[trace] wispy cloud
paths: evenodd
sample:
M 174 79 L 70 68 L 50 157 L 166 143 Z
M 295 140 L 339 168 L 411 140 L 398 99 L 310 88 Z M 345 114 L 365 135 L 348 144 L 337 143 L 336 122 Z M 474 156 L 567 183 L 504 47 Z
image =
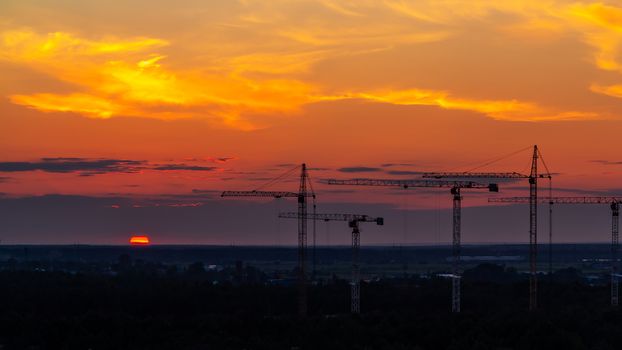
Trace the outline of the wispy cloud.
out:
M 605 86 L 597 84 L 592 84 L 589 89 L 593 92 L 606 95 L 613 97 L 622 98 L 622 84 Z
M 252 127 L 239 119 L 239 115 L 244 112 L 263 113 L 275 113 L 294 112 L 303 104 L 308 102 L 312 87 L 307 84 L 282 78 L 255 80 L 236 74 L 234 65 L 219 72 L 198 74 L 175 69 L 164 63 L 165 56 L 152 52 L 170 43 L 164 40 L 150 38 L 89 40 L 70 33 L 59 32 L 46 34 L 40 34 L 28 29 L 0 32 L 0 59 L 27 65 L 80 87 L 81 92 L 62 94 L 46 92 L 30 94 L 15 94 L 10 97 L 13 102 L 48 112 L 73 112 L 96 118 L 108 118 L 116 116 L 132 116 L 165 119 L 195 118 L 199 117 L 243 129 Z
M 464 5 L 444 1 L 331 1 L 264 1 L 246 0 L 228 8 L 227 15 L 210 22 L 209 41 L 197 44 L 196 37 L 175 36 L 165 39 L 152 35 L 122 37 L 110 35 L 95 37 L 68 31 L 45 32 L 31 28 L 13 28 L 0 32 L 0 60 L 24 66 L 69 84 L 74 90 L 61 93 L 56 91 L 16 92 L 10 94 L 11 102 L 46 112 L 71 112 L 93 118 L 125 116 L 168 120 L 194 118 L 248 131 L 268 125 L 262 121 L 278 116 L 299 114 L 304 106 L 317 102 L 356 99 L 396 105 L 427 105 L 444 109 L 472 111 L 501 121 L 557 121 L 607 118 L 614 114 L 595 110 L 548 105 L 546 100 L 539 101 L 514 95 L 488 97 L 477 94 L 469 96 L 449 83 L 392 82 L 376 83 L 372 79 L 363 83 L 317 81 L 317 76 L 329 73 L 320 71 L 323 64 L 418 45 L 447 42 L 472 26 L 485 24 L 490 33 L 507 36 L 510 41 L 523 34 L 527 27 L 538 36 L 569 36 L 587 43 L 593 66 L 603 70 L 622 73 L 621 7 L 611 4 L 561 1 L 502 1 L 476 0 Z M 620 83 L 586 81 L 586 91 L 622 98 Z M 194 53 L 195 60 L 185 60 L 174 52 Z M 510 23 L 491 20 L 500 14 L 512 19 Z
M 392 175 L 420 175 L 424 172 L 418 171 L 399 170 L 389 170 L 391 171 L 386 171 L 387 174 Z
M 238 158 L 236 157 L 208 157 L 205 159 L 211 162 L 221 164 L 226 163 L 230 161 L 235 160 Z
M 388 167 L 397 167 L 402 166 L 406 167 L 411 166 L 415 166 L 415 164 L 409 163 L 384 163 L 379 166 L 387 168 Z
M 219 169 L 216 167 L 209 167 L 192 165 L 182 164 L 168 164 L 164 165 L 157 165 L 150 169 L 164 171 L 174 171 L 178 170 L 191 171 L 213 171 Z
M 406 90 L 391 90 L 371 92 L 349 93 L 323 98 L 328 100 L 347 99 L 359 99 L 398 105 L 419 105 L 436 106 L 444 109 L 457 110 L 464 110 L 478 112 L 497 120 L 512 121 L 558 121 L 582 119 L 598 119 L 603 118 L 598 113 L 584 111 L 564 111 L 542 107 L 535 103 L 516 100 L 487 100 L 469 99 L 452 96 L 449 92 L 445 91 L 414 89 Z
M 362 166 L 358 167 L 344 167 L 337 169 L 337 171 L 345 173 L 362 173 L 375 172 L 379 172 L 383 169 L 375 167 L 367 167 Z
M 31 162 L 0 162 L 0 172 L 12 172 L 41 171 L 55 173 L 68 173 L 77 172 L 84 175 L 111 173 L 131 173 L 139 171 L 145 165 L 144 161 L 117 159 L 96 159 L 74 158 L 43 158 L 39 161 Z
M 622 165 L 622 161 L 618 161 L 602 160 L 592 160 L 589 162 L 596 163 L 604 165 Z
M 219 169 L 218 167 L 208 167 L 182 163 L 164 164 L 150 164 L 149 162 L 141 160 L 115 159 L 98 159 L 65 157 L 57 158 L 42 158 L 37 161 L 0 162 L 0 172 L 12 173 L 13 172 L 20 172 L 41 171 L 51 173 L 75 173 L 80 176 L 87 177 L 97 175 L 116 173 L 126 173 L 124 174 L 137 173 L 143 171 L 215 171 Z

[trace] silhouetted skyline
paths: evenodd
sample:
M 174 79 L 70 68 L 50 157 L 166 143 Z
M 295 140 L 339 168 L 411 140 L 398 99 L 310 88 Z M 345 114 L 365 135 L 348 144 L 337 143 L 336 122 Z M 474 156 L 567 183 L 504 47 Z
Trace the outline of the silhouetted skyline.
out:
M 622 195 L 622 160 L 618 144 L 622 121 L 622 71 L 620 27 L 622 8 L 618 2 L 520 1 L 439 2 L 435 1 L 248 1 L 157 3 L 141 0 L 130 3 L 108 2 L 88 3 L 3 1 L 0 5 L 0 240 L 5 243 L 82 243 L 125 244 L 132 234 L 149 234 L 155 243 L 240 244 L 293 244 L 296 238 L 293 223 L 278 223 L 277 212 L 295 209 L 289 201 L 228 202 L 217 197 L 222 190 L 252 190 L 305 161 L 318 191 L 318 204 L 321 211 L 359 212 L 387 218 L 383 232 L 366 227 L 362 234 L 363 243 L 414 244 L 450 241 L 450 194 L 445 190 L 336 188 L 316 184 L 319 179 L 364 177 L 410 179 L 426 171 L 516 171 L 529 174 L 530 155 L 527 149 L 488 166 L 489 162 L 537 143 L 553 176 L 554 195 Z M 486 193 L 464 193 L 463 242 L 526 242 L 528 238 L 527 206 L 489 207 Z M 608 241 L 607 207 L 556 208 L 555 242 Z M 500 196 L 527 196 L 526 182 L 500 182 Z M 296 191 L 294 178 L 271 189 Z M 541 238 L 546 227 L 545 211 L 540 216 Z M 345 233 L 330 242 L 347 243 Z M 548 184 L 542 180 L 539 193 L 545 194 Z M 331 235 L 341 228 L 331 223 Z

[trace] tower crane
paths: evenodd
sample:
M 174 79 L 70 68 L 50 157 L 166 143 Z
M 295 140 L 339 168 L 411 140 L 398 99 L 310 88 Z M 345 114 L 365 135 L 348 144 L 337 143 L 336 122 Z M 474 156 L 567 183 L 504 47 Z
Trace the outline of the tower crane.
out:
M 452 312 L 459 313 L 461 308 L 460 283 L 460 265 L 461 243 L 461 204 L 462 198 L 461 193 L 461 189 L 487 189 L 491 192 L 498 192 L 498 186 L 495 184 L 483 184 L 471 181 L 426 180 L 405 180 L 383 179 L 353 179 L 347 180 L 329 179 L 321 182 L 331 185 L 381 186 L 394 186 L 401 187 L 406 189 L 415 187 L 434 188 L 449 188 L 453 198 L 453 219 L 452 250 L 453 261 L 452 264 Z
M 490 179 L 494 178 L 501 179 L 521 179 L 526 178 L 529 182 L 529 190 L 530 194 L 529 198 L 530 218 L 529 241 L 530 261 L 530 296 L 529 309 L 534 311 L 537 307 L 537 215 L 538 193 L 537 180 L 540 178 L 546 178 L 551 179 L 551 175 L 543 160 L 542 162 L 547 172 L 539 175 L 538 170 L 538 160 L 543 158 L 536 144 L 534 145 L 531 166 L 531 170 L 529 175 L 513 172 L 429 172 L 422 174 L 422 177 L 439 179 L 444 178 L 454 179 L 465 178 L 471 179 L 476 178 L 483 178 Z M 552 231 L 548 234 L 551 238 Z
M 594 197 L 552 197 L 539 199 L 540 203 L 561 204 L 609 204 L 612 213 L 611 234 L 611 264 L 610 268 L 611 274 L 611 306 L 618 306 L 619 302 L 618 258 L 619 246 L 619 206 L 622 201 L 622 197 L 607 197 L 598 196 Z M 489 198 L 489 202 L 508 203 L 528 203 L 530 199 L 527 197 L 502 197 L 500 198 Z
M 257 190 L 247 191 L 224 191 L 220 197 L 250 197 L 273 198 L 297 198 L 298 206 L 297 216 L 298 220 L 298 263 L 297 267 L 299 295 L 298 298 L 298 312 L 301 317 L 306 316 L 307 312 L 306 252 L 307 248 L 307 198 L 311 197 L 313 200 L 313 208 L 315 212 L 315 202 L 316 196 L 313 190 L 308 174 L 306 164 L 303 163 L 300 167 L 301 169 L 298 192 L 276 191 L 261 191 Z M 309 192 L 307 185 L 311 188 Z M 291 170 L 299 168 L 297 167 Z
M 360 314 L 360 264 L 359 260 L 360 244 L 360 235 L 359 222 L 374 222 L 378 225 L 384 225 L 384 219 L 371 217 L 367 215 L 351 214 L 333 214 L 315 213 L 307 216 L 307 219 L 313 220 L 330 221 L 347 221 L 350 228 L 352 228 L 352 260 L 351 285 L 351 313 L 356 314 Z M 278 218 L 298 218 L 298 213 L 289 212 L 287 213 L 280 213 Z

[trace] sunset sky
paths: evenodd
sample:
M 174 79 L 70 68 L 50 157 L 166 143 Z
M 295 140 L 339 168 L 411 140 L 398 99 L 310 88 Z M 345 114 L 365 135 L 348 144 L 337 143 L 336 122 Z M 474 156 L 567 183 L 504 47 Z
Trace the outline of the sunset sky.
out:
M 148 234 L 154 244 L 293 244 L 296 238 L 292 222 L 278 222 L 277 211 L 295 211 L 295 203 L 288 200 L 226 200 L 219 197 L 221 190 L 251 190 L 303 162 L 309 165 L 313 179 L 366 177 L 411 179 L 423 171 L 529 171 L 530 147 L 537 143 L 552 174 L 555 195 L 622 195 L 622 156 L 619 151 L 622 129 L 622 6 L 619 1 L 505 0 L 451 1 L 447 0 L 185 1 L 138 1 L 4 0 L 0 3 L 0 236 L 2 243 L 72 243 L 125 244 L 132 234 Z M 363 243 L 396 244 L 441 243 L 450 241 L 449 190 L 410 190 L 333 187 L 317 183 L 319 212 L 352 212 L 387 217 L 385 228 L 364 227 Z M 464 242 L 528 242 L 528 219 L 525 205 L 500 207 L 486 203 L 487 192 L 464 191 Z M 557 208 L 557 242 L 609 241 L 610 216 L 606 206 Z M 346 243 L 349 238 L 345 224 L 318 225 L 319 243 Z M 501 196 L 526 196 L 526 182 L 500 183 Z M 268 189 L 296 191 L 295 176 Z M 546 216 L 542 212 L 541 240 L 545 238 Z M 492 165 L 477 167 L 510 154 Z

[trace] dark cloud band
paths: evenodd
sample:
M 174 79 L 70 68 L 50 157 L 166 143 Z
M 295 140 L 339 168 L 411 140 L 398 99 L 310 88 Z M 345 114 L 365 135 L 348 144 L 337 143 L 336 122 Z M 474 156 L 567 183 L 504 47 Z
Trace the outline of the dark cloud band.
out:
M 339 172 L 350 173 L 372 172 L 378 172 L 382 170 L 381 168 L 373 167 L 345 167 L 337 169 Z
M 55 173 L 69 173 L 78 172 L 86 175 L 116 172 L 127 173 L 137 172 L 145 163 L 144 161 L 129 160 L 121 159 L 96 159 L 74 158 L 43 158 L 39 161 L 33 162 L 0 162 L 0 172 L 12 172 L 41 171 Z
M 76 173 L 80 176 L 86 177 L 91 176 L 112 173 L 136 173 L 143 170 L 168 171 L 215 171 L 218 167 L 204 166 L 200 166 L 185 164 L 166 164 L 150 165 L 147 161 L 139 160 L 115 159 L 97 159 L 64 157 L 57 158 L 42 158 L 38 161 L 4 162 L 0 162 L 0 172 L 20 172 L 41 171 L 51 173 Z

